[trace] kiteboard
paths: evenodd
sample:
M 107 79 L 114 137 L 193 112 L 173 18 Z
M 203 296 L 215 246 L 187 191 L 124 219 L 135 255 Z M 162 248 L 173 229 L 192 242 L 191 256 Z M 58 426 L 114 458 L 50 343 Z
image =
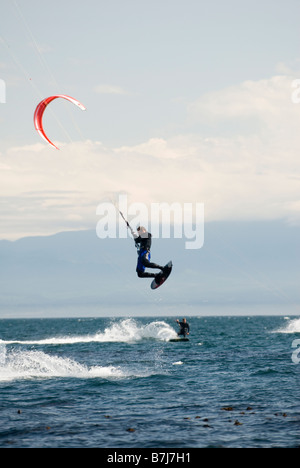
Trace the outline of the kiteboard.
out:
M 171 260 L 164 268 L 162 272 L 158 274 L 152 282 L 151 285 L 151 289 L 155 290 L 156 289 L 160 287 L 167 279 L 170 275 L 172 270 L 173 265 Z
M 169 342 L 188 342 L 189 340 L 189 338 L 183 337 L 182 338 L 178 337 L 179 338 L 171 339 L 170 338 Z

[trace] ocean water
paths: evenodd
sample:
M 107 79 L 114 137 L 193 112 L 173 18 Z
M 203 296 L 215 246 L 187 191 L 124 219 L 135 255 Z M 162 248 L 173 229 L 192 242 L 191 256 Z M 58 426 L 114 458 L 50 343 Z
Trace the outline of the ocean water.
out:
M 190 342 L 176 343 L 168 341 L 176 336 L 177 326 L 173 318 L 101 318 L 0 320 L 0 447 L 63 447 L 150 448 L 247 447 L 300 447 L 300 317 L 188 317 L 191 328 Z

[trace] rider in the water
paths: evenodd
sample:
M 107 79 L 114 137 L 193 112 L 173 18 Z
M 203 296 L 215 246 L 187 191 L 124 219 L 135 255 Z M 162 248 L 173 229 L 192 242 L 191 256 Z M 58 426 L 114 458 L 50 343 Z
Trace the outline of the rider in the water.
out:
M 190 327 L 187 321 L 186 322 L 186 318 L 183 318 L 181 322 L 177 319 L 176 321 L 180 327 L 180 329 L 178 333 L 178 336 L 181 336 L 186 337 L 186 335 L 189 335 L 190 331 Z
M 154 278 L 158 275 L 154 273 L 149 273 L 145 272 L 145 268 L 159 269 L 163 272 L 164 267 L 159 265 L 155 263 L 150 262 L 151 256 L 150 252 L 152 240 L 152 235 L 142 226 L 137 227 L 138 234 L 134 233 L 134 238 L 136 245 L 138 249 L 138 261 L 136 270 L 138 277 L 143 278 Z

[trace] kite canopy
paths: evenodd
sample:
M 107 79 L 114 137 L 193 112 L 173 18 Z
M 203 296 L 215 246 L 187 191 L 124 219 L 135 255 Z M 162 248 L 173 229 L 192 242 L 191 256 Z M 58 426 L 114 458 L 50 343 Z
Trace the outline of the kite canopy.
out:
M 35 128 L 42 138 L 52 146 L 57 149 L 60 149 L 53 144 L 49 139 L 45 133 L 43 126 L 43 117 L 46 107 L 54 100 L 58 98 L 62 98 L 67 100 L 71 102 L 82 110 L 86 110 L 85 106 L 84 106 L 77 100 L 69 96 L 65 95 L 56 95 L 47 98 L 40 102 L 37 107 L 35 111 L 34 118 L 34 122 Z

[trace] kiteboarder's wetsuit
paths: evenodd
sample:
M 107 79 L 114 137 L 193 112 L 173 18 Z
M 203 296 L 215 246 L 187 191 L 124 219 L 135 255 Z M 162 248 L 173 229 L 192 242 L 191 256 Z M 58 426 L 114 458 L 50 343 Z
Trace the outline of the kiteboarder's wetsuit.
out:
M 186 335 L 189 335 L 190 329 L 189 325 L 186 320 L 187 319 L 183 319 L 183 320 L 181 323 L 178 319 L 177 322 L 180 327 L 180 331 L 178 332 L 178 336 L 182 336 L 186 337 Z
M 145 272 L 145 268 L 159 269 L 163 271 L 163 267 L 155 263 L 150 262 L 151 256 L 150 252 L 152 241 L 152 237 L 151 233 L 149 233 L 143 228 L 138 229 L 140 235 L 134 239 L 138 250 L 138 261 L 136 271 L 140 278 L 155 278 L 157 274 Z

